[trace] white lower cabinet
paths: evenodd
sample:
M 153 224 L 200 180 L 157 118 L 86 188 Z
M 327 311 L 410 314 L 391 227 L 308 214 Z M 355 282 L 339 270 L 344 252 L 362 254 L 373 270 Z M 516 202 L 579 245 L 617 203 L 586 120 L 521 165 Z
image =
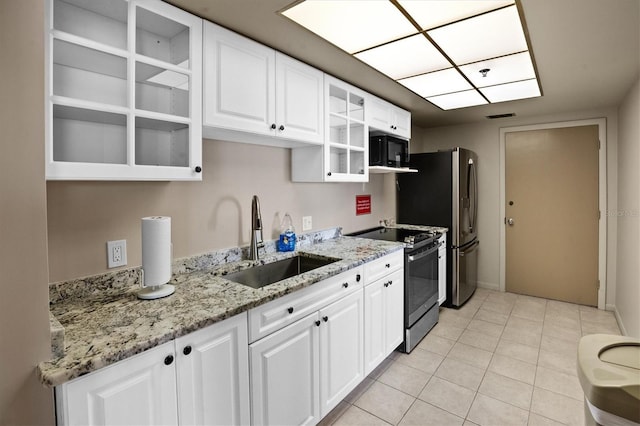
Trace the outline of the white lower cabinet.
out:
M 319 399 L 319 314 L 316 312 L 250 345 L 252 408 L 252 424 L 257 425 L 288 425 L 315 424 L 320 420 Z
M 364 307 L 363 291 L 360 290 L 320 311 L 320 315 L 322 322 L 320 327 L 320 377 L 321 417 L 325 416 L 364 379 L 364 325 L 363 321 Z
M 295 425 L 316 424 L 342 400 L 387 356 L 403 341 L 403 272 L 400 253 L 393 253 L 361 267 L 355 268 L 226 320 L 197 331 L 56 387 L 57 420 L 59 425 L 96 425 L 119 424 L 154 425 L 198 424 L 217 425 Z M 362 276 L 367 274 L 376 279 L 369 284 Z
M 248 349 L 247 322 L 245 313 L 174 340 L 177 355 L 178 401 L 181 425 L 248 425 L 250 420 Z
M 56 400 L 58 425 L 124 425 L 128 424 L 145 425 L 174 425 L 178 423 L 178 413 L 176 401 L 176 370 L 174 364 L 174 342 L 168 342 L 133 357 L 62 385 L 56 388 Z
M 57 420 L 59 425 L 113 425 L 117 424 L 156 425 L 199 424 L 249 424 L 249 393 L 246 312 L 173 341 L 165 343 L 142 353 L 56 387 Z
M 364 291 L 365 315 L 364 319 L 365 331 L 365 375 L 369 374 L 399 345 L 403 342 L 404 294 L 404 269 L 400 269 L 365 286 Z
M 363 356 L 364 329 L 363 324 L 363 294 L 361 288 L 338 301 L 250 345 L 252 402 L 252 419 L 254 425 L 294 425 L 315 424 L 328 413 L 364 379 Z

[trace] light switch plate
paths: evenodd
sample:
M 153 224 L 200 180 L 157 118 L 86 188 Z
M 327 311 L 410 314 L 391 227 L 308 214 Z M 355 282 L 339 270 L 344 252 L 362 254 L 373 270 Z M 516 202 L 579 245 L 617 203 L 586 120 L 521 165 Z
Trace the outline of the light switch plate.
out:
M 302 229 L 303 231 L 307 231 L 312 229 L 312 216 L 303 216 L 302 219 Z
M 118 240 L 114 241 L 107 241 L 107 254 L 108 268 L 113 268 L 127 265 L 126 240 Z

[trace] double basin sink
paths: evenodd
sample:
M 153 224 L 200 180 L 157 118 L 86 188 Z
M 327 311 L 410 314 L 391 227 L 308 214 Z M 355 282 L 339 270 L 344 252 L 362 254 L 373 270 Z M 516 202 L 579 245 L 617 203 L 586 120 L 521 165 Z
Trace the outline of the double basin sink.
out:
M 243 270 L 225 275 L 224 278 L 234 282 L 258 289 L 285 279 L 290 278 L 335 262 L 339 259 L 325 257 L 301 255 L 300 254 L 293 257 L 284 259 L 270 263 L 251 267 Z

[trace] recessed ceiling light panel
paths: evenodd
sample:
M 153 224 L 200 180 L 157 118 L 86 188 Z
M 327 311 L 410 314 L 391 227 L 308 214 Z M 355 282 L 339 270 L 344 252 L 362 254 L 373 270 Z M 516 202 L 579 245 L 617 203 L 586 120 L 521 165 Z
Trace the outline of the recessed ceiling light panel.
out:
M 481 60 L 524 51 L 528 49 L 526 41 L 516 6 L 509 7 L 441 27 L 426 33 L 438 44 L 457 65 L 462 65 Z
M 364 62 L 436 105 L 445 110 L 540 96 L 541 92 L 531 54 L 524 31 L 516 0 L 332 0 L 297 0 L 294 4 L 282 14 Z
M 487 60 L 459 67 L 460 69 L 471 82 L 477 87 L 484 87 L 516 81 L 531 79 L 536 77 L 534 68 L 528 52 L 524 52 L 516 54 Z M 488 69 L 485 77 L 480 71 Z
M 336 1 L 308 0 L 297 4 L 283 12 L 284 15 L 349 53 L 354 53 L 413 34 L 417 33 L 416 29 L 392 3 L 387 1 L 367 0 L 346 0 Z
M 354 55 L 354 56 L 363 61 L 395 80 L 415 75 L 434 71 L 446 68 L 451 66 L 448 60 L 421 34 L 413 36 L 377 47 Z
M 400 0 L 399 3 L 424 30 L 436 28 L 436 27 L 473 16 L 503 7 L 514 4 L 514 0 L 504 1 L 490 0 L 486 1 L 470 0 L 457 1 L 447 0 L 419 1 L 411 0 Z
M 460 108 L 481 105 L 487 104 L 487 102 L 475 89 L 456 93 L 454 93 L 427 98 L 428 101 L 436 105 L 442 109 L 447 110 Z
M 464 91 L 473 88 L 460 74 L 457 70 L 450 68 L 445 70 L 434 72 L 400 80 L 398 82 L 418 94 L 423 97 L 428 97 L 448 93 Z
M 499 85 L 480 89 L 483 94 L 493 103 L 542 96 L 536 79 L 529 80 Z

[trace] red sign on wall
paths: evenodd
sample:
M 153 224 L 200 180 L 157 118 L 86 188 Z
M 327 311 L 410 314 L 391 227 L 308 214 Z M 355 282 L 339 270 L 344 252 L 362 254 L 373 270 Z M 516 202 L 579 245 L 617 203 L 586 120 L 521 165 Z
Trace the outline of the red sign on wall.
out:
M 371 214 L 371 195 L 356 195 L 356 215 Z

